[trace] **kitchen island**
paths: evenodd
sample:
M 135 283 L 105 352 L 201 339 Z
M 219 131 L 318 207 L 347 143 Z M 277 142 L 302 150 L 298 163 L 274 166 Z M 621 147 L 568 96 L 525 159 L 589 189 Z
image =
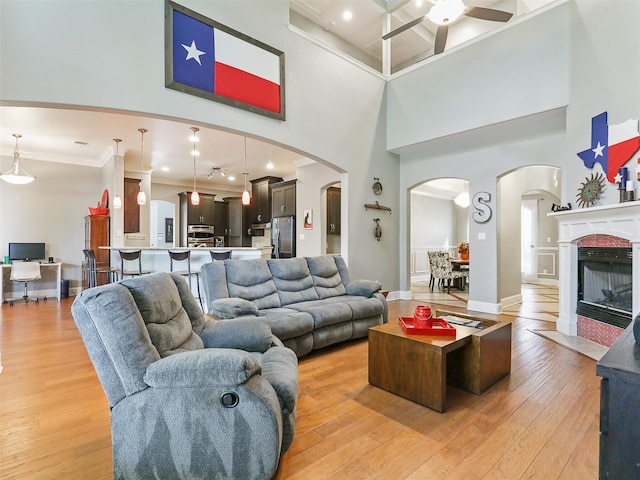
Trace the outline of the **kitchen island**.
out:
M 177 251 L 183 251 L 187 250 L 191 251 L 191 270 L 195 272 L 200 270 L 201 266 L 212 261 L 210 251 L 232 251 L 231 259 L 241 259 L 270 258 L 270 249 L 260 247 L 256 248 L 250 247 L 214 247 L 210 248 L 194 247 L 174 247 L 170 248 L 162 247 L 124 247 L 100 246 L 99 249 L 107 249 L 111 251 L 111 265 L 116 268 L 120 269 L 120 258 L 119 251 L 131 251 L 142 250 L 141 261 L 143 271 L 152 272 L 170 272 L 170 262 L 168 250 Z M 178 270 L 186 270 L 185 266 L 180 262 L 174 267 Z

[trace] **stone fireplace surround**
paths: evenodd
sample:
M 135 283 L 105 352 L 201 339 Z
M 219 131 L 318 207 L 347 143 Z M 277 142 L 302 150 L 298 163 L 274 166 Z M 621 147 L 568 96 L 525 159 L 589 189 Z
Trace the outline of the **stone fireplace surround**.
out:
M 632 276 L 633 280 L 632 299 L 632 319 L 640 312 L 640 238 L 640 201 L 622 203 L 549 213 L 548 215 L 556 218 L 559 224 L 559 315 L 556 325 L 556 330 L 566 335 L 582 337 L 609 347 L 622 332 L 620 328 L 580 316 L 575 313 L 577 301 L 578 245 L 585 246 L 632 246 Z

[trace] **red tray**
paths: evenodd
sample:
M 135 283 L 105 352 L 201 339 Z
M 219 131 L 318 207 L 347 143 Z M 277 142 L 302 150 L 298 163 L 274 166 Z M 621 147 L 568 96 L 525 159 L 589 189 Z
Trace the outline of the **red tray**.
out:
M 456 336 L 456 329 L 443 319 L 441 318 L 435 317 L 430 320 L 431 326 L 429 327 L 418 327 L 414 326 L 414 321 L 413 317 L 399 317 L 399 322 L 405 333 L 410 334 L 432 335 L 451 336 Z

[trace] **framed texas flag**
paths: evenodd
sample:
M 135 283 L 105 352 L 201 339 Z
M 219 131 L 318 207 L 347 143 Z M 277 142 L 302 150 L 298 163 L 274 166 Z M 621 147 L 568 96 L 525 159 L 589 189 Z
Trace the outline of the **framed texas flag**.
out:
M 284 53 L 252 38 L 171 1 L 166 0 L 165 17 L 165 83 L 166 87 L 226 104 L 285 121 Z

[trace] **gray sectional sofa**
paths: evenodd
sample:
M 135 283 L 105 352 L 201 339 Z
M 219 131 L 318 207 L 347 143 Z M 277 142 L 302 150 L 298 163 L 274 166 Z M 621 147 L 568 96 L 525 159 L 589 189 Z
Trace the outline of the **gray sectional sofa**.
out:
M 217 319 L 227 319 L 251 317 L 267 317 L 273 333 L 300 358 L 313 350 L 348 340 L 367 336 L 369 327 L 387 322 L 388 313 L 386 299 L 380 292 L 381 288 L 379 282 L 368 280 L 351 280 L 348 268 L 343 258 L 339 256 L 322 256 L 279 259 L 228 260 L 204 264 L 201 270 L 202 288 L 205 313 Z

